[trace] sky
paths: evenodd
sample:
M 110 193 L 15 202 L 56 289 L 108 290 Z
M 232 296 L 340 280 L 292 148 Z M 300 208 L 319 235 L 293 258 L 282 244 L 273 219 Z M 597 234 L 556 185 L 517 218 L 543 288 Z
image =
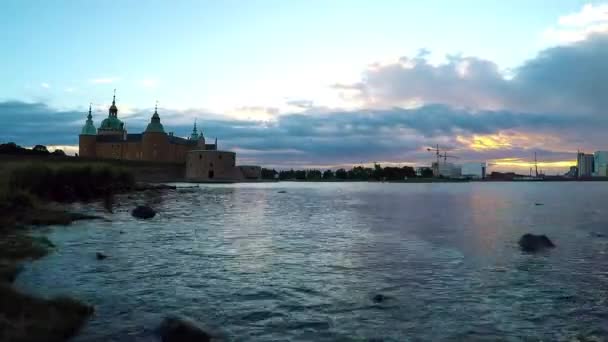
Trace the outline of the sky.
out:
M 486 161 L 496 170 L 528 171 L 535 151 L 546 173 L 564 172 L 574 163 L 576 151 L 608 150 L 606 109 L 608 104 L 608 2 L 563 0 L 463 1 L 256 0 L 98 1 L 64 1 L 4 0 L 0 14 L 0 142 L 12 141 L 25 146 L 44 144 L 75 152 L 89 103 L 93 104 L 95 125 L 105 118 L 115 88 L 120 116 L 130 132 L 140 132 L 149 121 L 157 100 L 163 125 L 177 135 L 188 136 L 195 118 L 207 138 L 218 138 L 221 149 L 235 150 L 239 163 L 279 168 L 331 168 L 378 162 L 387 165 L 429 165 L 435 157 L 426 148 L 438 144 L 460 158 L 457 162 Z

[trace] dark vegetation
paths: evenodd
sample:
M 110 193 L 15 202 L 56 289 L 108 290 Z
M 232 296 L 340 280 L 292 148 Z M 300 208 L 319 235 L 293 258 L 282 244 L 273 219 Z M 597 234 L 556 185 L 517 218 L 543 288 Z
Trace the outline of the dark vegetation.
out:
M 432 178 L 432 170 L 429 168 L 422 169 L 421 175 L 417 175 L 415 169 L 409 166 L 397 167 L 383 167 L 379 164 L 375 164 L 373 168 L 358 166 L 348 170 L 342 168 L 335 170 L 328 169 L 324 171 L 315 169 L 303 170 L 287 170 L 277 171 L 273 169 L 262 169 L 262 179 L 292 180 L 305 181 L 401 181 L 416 178 Z
M 64 341 L 74 335 L 86 321 L 93 311 L 92 307 L 73 299 L 62 297 L 51 299 L 37 298 L 20 292 L 11 285 L 21 269 L 20 262 L 44 257 L 54 246 L 48 239 L 31 235 L 29 227 L 37 225 L 68 225 L 74 220 L 96 218 L 92 216 L 73 213 L 49 205 L 51 201 L 58 202 L 91 201 L 136 188 L 132 175 L 123 169 L 101 163 L 73 162 L 60 161 L 52 155 L 47 159 L 41 159 L 36 163 L 20 160 L 0 163 L 0 341 Z M 49 155 L 45 147 L 36 147 L 31 150 L 21 148 L 13 144 L 0 145 L 0 154 L 33 155 Z
M 134 178 L 126 171 L 109 167 L 89 166 L 64 166 L 60 168 L 53 168 L 44 164 L 31 164 L 14 169 L 9 179 L 9 192 L 25 191 L 41 199 L 62 202 L 87 201 L 105 196 L 111 193 L 124 192 L 134 187 Z
M 47 147 L 43 145 L 37 145 L 30 149 L 24 148 L 12 142 L 4 144 L 0 144 L 0 154 L 17 155 L 21 156 L 34 155 L 43 155 L 66 156 L 65 151 L 58 149 L 52 152 L 52 153 L 48 151 Z

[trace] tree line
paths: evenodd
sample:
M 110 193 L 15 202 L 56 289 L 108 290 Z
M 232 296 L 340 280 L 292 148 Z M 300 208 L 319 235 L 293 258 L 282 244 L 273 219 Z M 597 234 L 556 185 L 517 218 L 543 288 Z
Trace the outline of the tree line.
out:
M 393 181 L 404 180 L 410 178 L 430 178 L 433 176 L 431 168 L 426 168 L 422 169 L 421 175 L 417 175 L 415 169 L 409 166 L 397 167 L 383 167 L 379 164 L 375 164 L 373 168 L 360 166 L 356 166 L 348 170 L 342 168 L 335 170 L 328 169 L 324 171 L 317 169 L 293 170 L 283 170 L 277 171 L 274 169 L 262 169 L 262 179 L 292 180 L 305 181 L 343 181 L 347 180 L 366 181 Z

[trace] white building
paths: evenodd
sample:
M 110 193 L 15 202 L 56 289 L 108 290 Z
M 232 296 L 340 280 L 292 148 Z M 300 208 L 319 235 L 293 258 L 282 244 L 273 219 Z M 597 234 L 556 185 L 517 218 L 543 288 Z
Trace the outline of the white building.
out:
M 594 155 L 582 153 L 580 151 L 577 155 L 577 159 L 578 177 L 591 177 L 594 171 L 594 159 L 595 159 Z
M 593 156 L 594 158 L 593 176 L 605 177 L 608 176 L 608 151 L 596 151 Z
M 474 179 L 484 179 L 486 175 L 486 164 L 484 161 L 483 163 L 477 162 L 469 162 L 464 164 L 463 163 L 461 172 L 462 176 Z
M 461 167 L 455 164 L 446 162 L 434 162 L 432 165 L 433 172 L 433 176 L 435 177 L 456 178 L 461 177 Z

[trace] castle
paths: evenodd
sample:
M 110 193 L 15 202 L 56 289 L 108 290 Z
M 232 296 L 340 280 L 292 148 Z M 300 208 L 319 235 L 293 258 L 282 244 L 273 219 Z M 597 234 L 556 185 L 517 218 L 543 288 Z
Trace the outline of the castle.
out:
M 98 159 L 112 159 L 161 163 L 184 164 L 184 179 L 190 181 L 231 181 L 254 180 L 261 178 L 261 168 L 257 166 L 236 166 L 236 153 L 228 151 L 220 151 L 217 147 L 217 138 L 213 144 L 207 144 L 202 132 L 197 131 L 196 122 L 189 138 L 178 137 L 166 132 L 161 122 L 157 106 L 144 132 L 135 134 L 128 133 L 124 124 L 118 117 L 118 110 L 116 104 L 116 95 L 114 94 L 107 118 L 102 121 L 97 130 L 94 125 L 90 106 L 86 122 L 79 136 L 79 156 L 83 158 Z

